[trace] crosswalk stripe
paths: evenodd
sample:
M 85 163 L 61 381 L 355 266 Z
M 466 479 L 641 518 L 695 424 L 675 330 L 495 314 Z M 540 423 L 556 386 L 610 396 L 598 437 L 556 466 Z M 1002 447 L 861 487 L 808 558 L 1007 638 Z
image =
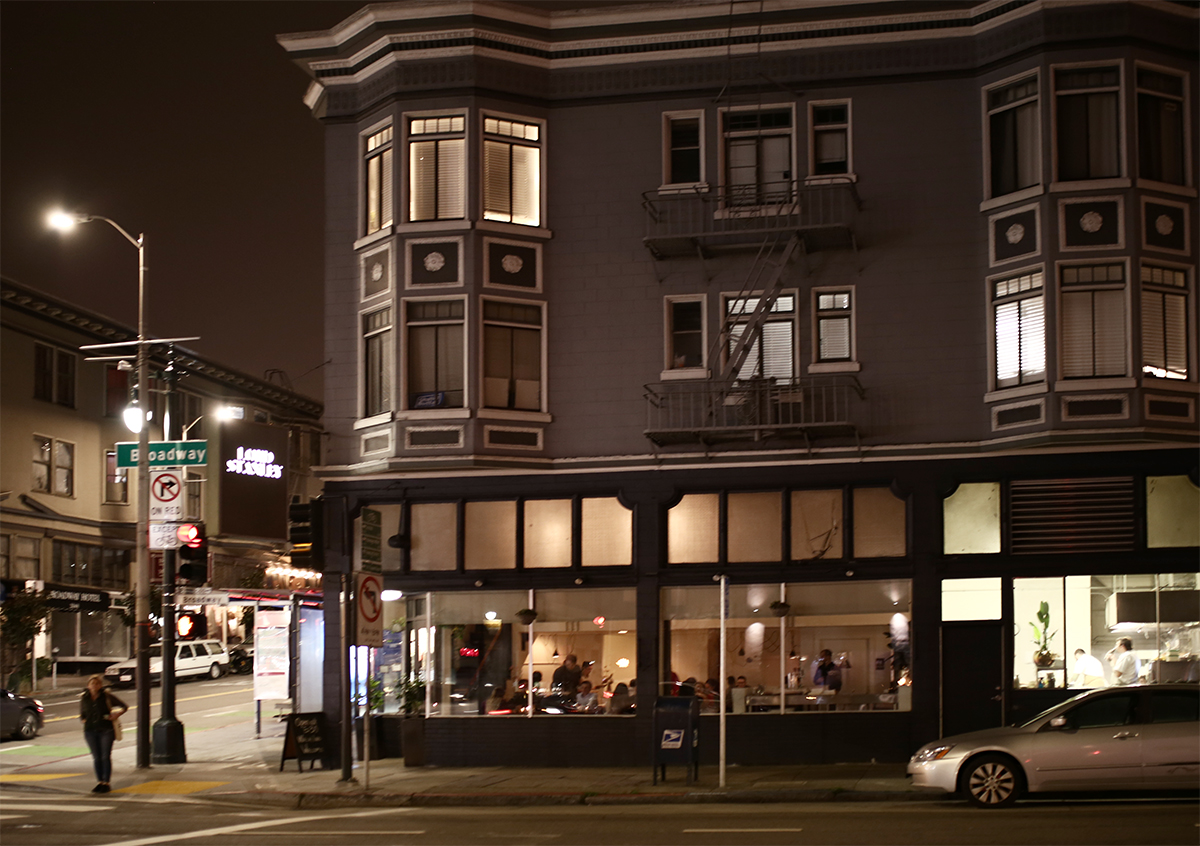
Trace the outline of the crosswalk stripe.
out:
M 51 811 L 57 813 L 87 813 L 102 810 L 109 810 L 116 807 L 90 804 L 81 807 L 67 804 L 57 801 L 51 804 L 41 804 L 29 802 L 13 802 L 5 800 L 3 804 L 5 810 Z

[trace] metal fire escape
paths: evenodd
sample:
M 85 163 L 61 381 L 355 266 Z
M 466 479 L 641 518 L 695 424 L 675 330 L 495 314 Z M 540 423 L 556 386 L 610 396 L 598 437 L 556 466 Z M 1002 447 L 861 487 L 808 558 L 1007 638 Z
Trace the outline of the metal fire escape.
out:
M 647 437 L 659 444 L 784 439 L 802 439 L 807 446 L 815 436 L 859 437 L 851 412 L 853 399 L 863 399 L 863 391 L 853 374 L 812 375 L 784 380 L 767 378 L 746 371 L 745 363 L 761 342 L 764 328 L 784 288 L 788 268 L 809 252 L 824 249 L 857 249 L 853 223 L 860 204 L 853 181 L 836 177 L 815 186 L 780 185 L 771 195 L 778 199 L 767 207 L 740 205 L 737 198 L 704 192 L 660 194 L 652 191 L 642 197 L 647 216 L 646 246 L 657 260 L 697 256 L 703 262 L 719 253 L 756 250 L 740 290 L 731 301 L 743 308 L 723 310 L 721 328 L 705 359 L 711 379 L 673 381 L 646 385 Z

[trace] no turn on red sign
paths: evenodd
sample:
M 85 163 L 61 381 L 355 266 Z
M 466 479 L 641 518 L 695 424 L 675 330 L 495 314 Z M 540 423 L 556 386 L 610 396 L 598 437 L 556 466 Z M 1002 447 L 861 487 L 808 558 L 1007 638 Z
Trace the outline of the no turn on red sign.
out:
M 150 520 L 156 522 L 176 522 L 182 520 L 185 483 L 182 471 L 178 470 L 152 471 L 150 486 Z
M 359 572 L 356 576 L 356 644 L 360 646 L 383 647 L 383 620 L 382 577 L 376 574 Z

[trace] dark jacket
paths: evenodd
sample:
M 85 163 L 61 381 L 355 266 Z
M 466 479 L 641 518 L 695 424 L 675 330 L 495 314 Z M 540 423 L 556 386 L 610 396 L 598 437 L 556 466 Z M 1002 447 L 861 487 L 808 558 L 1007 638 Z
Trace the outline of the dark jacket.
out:
M 103 689 L 100 696 L 94 699 L 89 691 L 85 690 L 80 699 L 80 717 L 83 721 L 85 731 L 113 731 L 113 722 L 107 718 L 114 709 L 122 711 L 127 710 L 127 706 L 107 689 Z

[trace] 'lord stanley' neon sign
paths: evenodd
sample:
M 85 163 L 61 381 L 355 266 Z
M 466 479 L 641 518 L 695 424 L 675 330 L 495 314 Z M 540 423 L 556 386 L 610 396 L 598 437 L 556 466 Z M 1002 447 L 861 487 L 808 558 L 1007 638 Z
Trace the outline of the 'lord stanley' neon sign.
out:
M 237 457 L 226 460 L 226 472 L 246 476 L 255 476 L 270 479 L 278 479 L 282 477 L 283 465 L 275 463 L 275 454 L 269 450 L 257 449 L 251 449 L 240 446 L 236 450 Z

